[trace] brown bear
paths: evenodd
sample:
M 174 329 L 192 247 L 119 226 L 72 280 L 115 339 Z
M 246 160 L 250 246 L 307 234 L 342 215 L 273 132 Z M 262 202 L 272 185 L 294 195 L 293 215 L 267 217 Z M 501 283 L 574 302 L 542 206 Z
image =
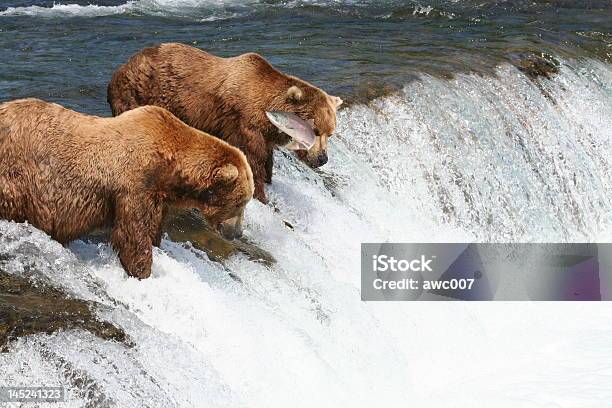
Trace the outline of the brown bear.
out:
M 273 150 L 275 146 L 288 143 L 290 139 L 270 122 L 266 115 L 266 111 L 291 112 L 297 114 L 302 120 L 309 121 L 316 137 L 314 145 L 307 151 L 298 151 L 298 156 L 312 167 L 319 167 L 327 162 L 327 140 L 336 128 L 336 110 L 343 101 L 300 79 L 280 72 L 258 54 L 249 53 L 229 58 L 218 57 L 193 47 L 176 43 L 167 43 L 144 49 L 133 56 L 115 72 L 108 86 L 108 101 L 114 115 L 144 105 L 156 105 L 167 109 L 189 125 L 218 137 L 241 149 L 246 155 L 254 175 L 255 197 L 265 203 L 264 182 L 271 182 Z
M 142 278 L 150 277 L 152 260 L 152 245 L 160 245 L 162 222 L 169 205 L 199 209 L 211 225 L 230 236 L 238 233 L 243 212 L 254 191 L 252 174 L 244 154 L 227 143 L 188 126 L 163 108 L 150 106 L 139 108 L 114 118 L 103 118 L 81 114 L 54 104 L 35 99 L 26 99 L 0 104 L 0 218 L 21 222 L 27 221 L 61 243 L 66 243 L 97 228 L 112 227 L 111 241 L 126 272 L 131 276 Z

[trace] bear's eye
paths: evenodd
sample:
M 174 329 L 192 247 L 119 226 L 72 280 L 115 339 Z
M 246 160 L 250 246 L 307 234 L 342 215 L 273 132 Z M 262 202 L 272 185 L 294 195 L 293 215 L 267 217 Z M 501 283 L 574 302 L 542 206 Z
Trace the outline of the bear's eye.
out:
M 196 195 L 197 200 L 204 202 L 208 202 L 210 199 L 212 195 L 210 190 L 202 190 L 204 191 L 199 191 Z
M 321 137 L 320 130 L 317 128 L 312 129 L 314 130 L 315 136 L 319 137 L 320 135 Z

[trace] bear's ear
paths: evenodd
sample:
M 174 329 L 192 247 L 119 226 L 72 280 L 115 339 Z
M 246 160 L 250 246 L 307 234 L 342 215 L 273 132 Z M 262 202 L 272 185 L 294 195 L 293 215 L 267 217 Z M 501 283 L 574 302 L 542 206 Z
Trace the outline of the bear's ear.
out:
M 290 87 L 287 91 L 287 99 L 292 102 L 298 102 L 302 100 L 304 96 L 303 91 L 298 87 L 294 85 Z
M 217 168 L 214 172 L 213 180 L 217 183 L 225 184 L 229 184 L 234 182 L 238 178 L 239 174 L 238 168 L 232 164 L 227 164 Z
M 335 96 L 331 96 L 332 103 L 334 107 L 335 111 L 336 110 L 342 105 L 343 101 L 340 97 Z

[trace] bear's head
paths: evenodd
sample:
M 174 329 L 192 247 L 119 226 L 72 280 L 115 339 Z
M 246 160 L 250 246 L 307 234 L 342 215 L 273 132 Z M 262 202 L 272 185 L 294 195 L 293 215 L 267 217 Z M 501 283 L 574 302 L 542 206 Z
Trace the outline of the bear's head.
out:
M 289 86 L 282 97 L 282 103 L 275 105 L 275 110 L 295 113 L 311 127 L 314 132 L 315 139 L 313 145 L 307 150 L 299 149 L 295 149 L 298 157 L 312 168 L 316 168 L 326 164 L 328 160 L 327 149 L 328 139 L 334 133 L 336 126 L 336 116 L 337 110 L 343 102 L 341 98 L 329 95 L 321 89 L 299 80 L 294 79 L 293 84 Z M 298 134 L 297 139 L 301 138 Z
M 227 145 L 226 147 L 234 151 L 229 154 L 222 154 L 213 166 L 210 166 L 210 161 L 195 162 L 183 168 L 181 172 L 182 182 L 177 194 L 177 204 L 182 207 L 199 209 L 208 223 L 224 237 L 228 239 L 234 239 L 242 236 L 242 224 L 245 207 L 252 198 L 254 191 L 253 175 L 244 155 L 237 149 Z

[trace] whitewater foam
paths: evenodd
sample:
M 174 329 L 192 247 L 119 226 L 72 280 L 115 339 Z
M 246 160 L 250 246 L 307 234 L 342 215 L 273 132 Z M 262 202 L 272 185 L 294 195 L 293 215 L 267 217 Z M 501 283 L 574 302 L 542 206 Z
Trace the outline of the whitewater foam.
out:
M 437 218 L 439 224 L 452 223 L 475 233 L 480 240 L 542 241 L 594 239 L 611 220 L 609 198 L 612 193 L 612 170 L 609 153 L 612 139 L 611 94 L 612 72 L 608 65 L 593 60 L 576 67 L 565 64 L 559 77 L 555 81 L 538 80 L 535 84 L 512 66 L 501 66 L 493 78 L 459 73 L 452 82 L 426 75 L 406 87 L 400 94 L 343 112 L 340 122 L 340 138 L 353 154 L 370 163 L 382 185 L 398 195 L 400 202 L 413 202 L 428 219 Z
M 51 7 L 45 7 L 36 5 L 21 7 L 8 7 L 6 10 L 0 11 L 0 16 L 24 16 L 53 17 L 96 17 L 113 15 L 126 13 L 134 9 L 136 2 L 129 2 L 123 5 L 115 6 L 84 5 L 72 4 L 55 4 Z
M 272 253 L 278 262 L 269 267 L 237 255 L 222 266 L 189 245 L 163 240 L 161 249 L 155 249 L 152 278 L 142 281 L 127 278 L 109 245 L 75 242 L 67 249 L 27 225 L 0 221 L 0 259 L 11 259 L 3 266 L 12 274 L 34 273 L 78 297 L 102 303 L 98 315 L 124 329 L 137 344 L 132 350 L 79 331 L 34 336 L 14 342 L 9 353 L 0 354 L 0 377 L 9 383 L 62 385 L 73 391 L 71 406 L 102 399 L 110 406 L 133 407 L 203 406 L 298 407 L 379 406 L 408 404 L 437 407 L 538 407 L 544 405 L 598 407 L 611 399 L 612 370 L 604 364 L 612 354 L 610 329 L 600 325 L 612 317 L 607 304 L 509 303 L 478 304 L 450 303 L 365 303 L 360 301 L 360 243 L 369 241 L 560 240 L 610 240 L 603 227 L 611 221 L 610 151 L 612 107 L 611 68 L 601 62 L 563 62 L 558 78 L 532 82 L 512 66 L 501 66 L 494 77 L 461 74 L 450 80 L 423 75 L 398 94 L 340 111 L 338 135 L 330 140 L 330 163 L 313 171 L 285 151 L 275 152 L 275 180 L 268 190 L 270 205 L 251 202 L 246 209 L 246 237 Z M 71 379 L 76 376 L 86 379 L 83 386 Z
M 81 17 L 88 18 L 127 14 L 170 17 L 179 18 L 195 21 L 208 22 L 243 17 L 263 8 L 283 8 L 288 9 L 312 6 L 327 8 L 332 8 L 336 11 L 345 13 L 350 12 L 345 6 L 356 8 L 353 12 L 362 17 L 360 9 L 369 3 L 350 0 L 339 1 L 315 0 L 300 0 L 284 1 L 279 3 L 256 0 L 241 1 L 237 0 L 130 0 L 123 4 L 115 6 L 104 6 L 92 4 L 86 5 L 81 5 L 74 3 L 55 3 L 50 7 L 34 5 L 17 7 L 9 7 L 0 12 L 0 16 L 27 16 L 49 18 L 58 18 Z M 415 3 L 412 16 L 428 16 L 435 9 L 431 6 L 422 6 Z M 437 14 L 450 19 L 456 18 L 455 13 L 435 10 Z M 384 19 L 393 16 L 393 12 L 378 16 Z M 388 5 L 394 5 L 391 1 Z
M 132 0 L 118 6 L 104 6 L 92 4 L 88 5 L 54 3 L 51 7 L 46 7 L 34 5 L 19 7 L 10 7 L 0 12 L 0 16 L 28 16 L 48 18 L 60 18 L 79 17 L 88 18 L 127 14 L 175 17 L 206 22 L 233 18 L 241 16 L 248 12 L 251 6 L 257 1 L 243 2 L 232 0 L 219 1 L 211 0 Z

